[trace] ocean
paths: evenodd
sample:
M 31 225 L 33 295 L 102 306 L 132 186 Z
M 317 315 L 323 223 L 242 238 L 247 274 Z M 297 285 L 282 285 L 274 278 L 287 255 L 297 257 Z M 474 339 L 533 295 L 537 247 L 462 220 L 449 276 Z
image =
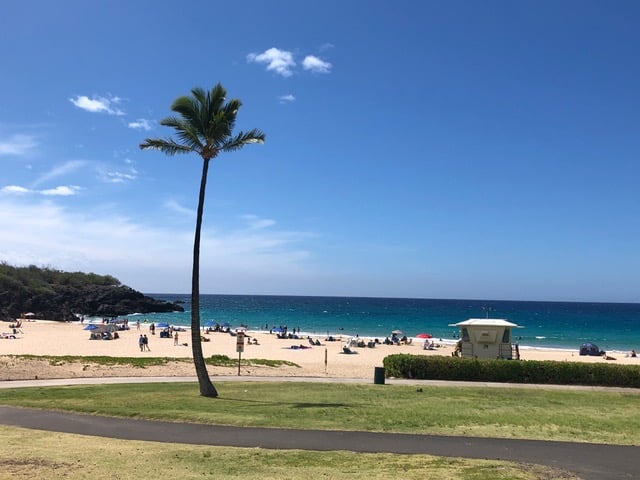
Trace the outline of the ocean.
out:
M 357 335 L 382 339 L 395 330 L 400 330 L 410 337 L 422 333 L 428 333 L 445 342 L 455 342 L 454 336 L 458 331 L 452 324 L 472 318 L 499 318 L 508 320 L 523 327 L 514 331 L 513 337 L 522 347 L 576 349 L 584 342 L 593 342 L 605 351 L 621 351 L 640 350 L 640 304 L 460 300 L 336 297 L 226 295 L 201 295 L 201 325 L 211 321 L 221 324 L 227 322 L 233 327 L 247 325 L 250 330 L 263 331 L 279 326 L 287 326 L 290 331 L 295 328 L 308 335 Z M 154 298 L 175 302 L 182 302 L 186 311 L 161 314 L 130 314 L 130 321 L 162 322 L 188 327 L 190 323 L 190 295 L 176 294 L 148 294 Z

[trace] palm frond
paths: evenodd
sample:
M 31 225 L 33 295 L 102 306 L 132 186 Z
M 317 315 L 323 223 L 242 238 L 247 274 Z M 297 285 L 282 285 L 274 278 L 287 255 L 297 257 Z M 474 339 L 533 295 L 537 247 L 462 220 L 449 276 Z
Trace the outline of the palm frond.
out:
M 201 116 L 201 109 L 198 100 L 193 97 L 183 96 L 176 99 L 170 108 L 182 117 L 184 123 L 188 123 L 196 127 L 200 130 L 204 127 Z
M 194 151 L 200 152 L 203 147 L 203 143 L 200 138 L 197 131 L 191 123 L 185 120 L 174 117 L 168 117 L 160 121 L 160 125 L 171 127 L 175 130 L 178 138 L 182 143 L 188 146 Z
M 180 119 L 176 117 L 168 117 L 163 119 L 159 122 L 161 126 L 166 126 L 179 130 L 184 128 L 184 120 Z
M 216 112 L 222 109 L 224 105 L 226 99 L 227 93 L 226 89 L 219 83 L 214 86 L 209 95 L 207 103 L 211 112 Z
M 218 83 L 207 95 L 206 102 L 203 106 L 203 112 L 204 132 L 207 139 L 207 143 L 213 145 L 218 145 L 224 142 L 224 138 L 229 136 L 231 129 L 226 125 L 227 121 L 224 117 L 225 108 L 226 90 Z
M 146 138 L 138 147 L 143 150 L 148 149 L 154 149 L 159 150 L 168 155 L 173 155 L 181 153 L 189 153 L 195 150 L 186 145 L 180 144 L 169 138 L 165 139 L 159 138 Z
M 247 132 L 240 132 L 233 138 L 224 144 L 220 149 L 221 151 L 228 152 L 237 150 L 248 144 L 263 144 L 266 137 L 264 133 L 257 129 L 253 129 Z

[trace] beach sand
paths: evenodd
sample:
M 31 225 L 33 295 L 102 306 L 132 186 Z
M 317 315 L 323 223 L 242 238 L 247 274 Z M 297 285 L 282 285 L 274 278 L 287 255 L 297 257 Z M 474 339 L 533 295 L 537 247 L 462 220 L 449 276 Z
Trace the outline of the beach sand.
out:
M 36 320 L 23 323 L 15 339 L 0 339 L 0 380 L 6 380 L 114 376 L 190 376 L 196 374 L 190 361 L 172 362 L 164 366 L 141 368 L 126 366 L 108 366 L 89 363 L 39 360 L 26 360 L 13 355 L 148 357 L 191 358 L 190 331 L 178 332 L 179 338 L 177 347 L 172 338 L 160 338 L 158 332 L 152 336 L 144 323 L 138 331 L 133 323 L 130 330 L 120 331 L 118 340 L 89 340 L 90 334 L 81 323 L 65 323 Z M 298 366 L 241 366 L 241 375 L 305 377 L 321 377 L 373 379 L 375 367 L 381 367 L 385 356 L 398 353 L 451 356 L 454 346 L 442 343 L 435 350 L 423 350 L 423 340 L 415 339 L 408 345 L 377 345 L 373 348 L 354 348 L 355 354 L 343 354 L 343 347 L 348 337 L 343 337 L 331 342 L 319 337 L 322 346 L 295 349 L 291 346 L 310 346 L 307 338 L 297 339 L 278 339 L 275 334 L 248 331 L 248 337 L 257 339 L 259 345 L 245 344 L 242 359 L 287 360 Z M 522 360 L 543 360 L 640 364 L 640 358 L 627 357 L 627 352 L 607 352 L 614 360 L 606 360 L 602 357 L 578 356 L 578 350 L 536 349 L 521 347 L 520 351 Z M 210 333 L 203 335 L 211 340 L 202 343 L 204 356 L 224 355 L 237 360 L 236 337 L 223 333 Z M 208 367 L 211 376 L 237 375 L 237 367 Z M 147 334 L 150 351 L 141 352 L 138 343 L 139 334 Z M 5 333 L 11 333 L 8 323 L 0 323 L 0 330 Z

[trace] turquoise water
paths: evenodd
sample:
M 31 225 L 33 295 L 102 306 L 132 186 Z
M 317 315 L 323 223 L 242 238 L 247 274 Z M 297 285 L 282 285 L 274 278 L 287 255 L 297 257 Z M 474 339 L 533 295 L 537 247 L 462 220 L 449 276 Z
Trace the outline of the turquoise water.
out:
M 319 335 L 336 334 L 384 337 L 397 328 L 410 337 L 424 332 L 445 340 L 452 340 L 457 329 L 448 325 L 471 318 L 503 318 L 524 327 L 515 331 L 514 336 L 522 346 L 575 349 L 587 341 L 596 343 L 601 349 L 627 351 L 633 349 L 640 350 L 640 304 L 571 303 L 559 302 L 536 302 L 375 298 L 219 295 L 201 295 L 201 322 L 204 327 L 206 321 L 227 322 L 232 326 L 246 325 L 253 330 L 267 330 L 275 326 L 300 329 L 302 333 Z M 153 298 L 184 302 L 185 311 L 166 314 L 148 314 L 131 316 L 131 320 L 139 319 L 185 326 L 190 326 L 190 296 L 175 294 L 150 294 Z

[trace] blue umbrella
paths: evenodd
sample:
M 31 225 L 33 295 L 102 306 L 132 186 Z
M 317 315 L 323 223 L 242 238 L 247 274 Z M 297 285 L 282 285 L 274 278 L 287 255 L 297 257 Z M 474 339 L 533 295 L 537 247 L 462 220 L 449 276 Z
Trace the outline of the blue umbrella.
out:
M 229 327 L 231 326 L 229 322 L 225 322 L 220 325 L 223 327 Z
M 278 333 L 282 333 L 284 331 L 282 327 L 279 326 L 274 329 L 273 328 L 273 332 Z
M 158 328 L 169 328 L 169 324 L 168 323 L 160 322 L 162 323 L 157 323 L 156 326 Z
M 89 324 L 85 326 L 83 330 L 94 330 L 98 328 L 97 326 L 92 324 Z
M 212 320 L 211 320 L 207 322 L 206 321 L 205 326 L 210 327 L 217 325 L 217 322 L 216 322 Z

